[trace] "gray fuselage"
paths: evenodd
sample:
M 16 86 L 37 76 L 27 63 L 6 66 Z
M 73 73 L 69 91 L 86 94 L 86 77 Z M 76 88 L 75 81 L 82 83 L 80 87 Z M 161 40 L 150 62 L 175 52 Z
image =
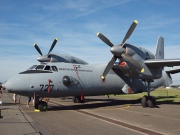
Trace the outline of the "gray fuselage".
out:
M 32 96 L 35 94 L 41 97 L 56 97 L 75 96 L 79 96 L 81 95 L 86 96 L 90 96 L 110 94 L 120 94 L 129 93 L 127 90 L 132 87 L 132 93 L 136 93 L 146 91 L 147 87 L 146 87 L 145 83 L 140 80 L 131 78 L 123 75 L 121 70 L 112 69 L 106 77 L 106 81 L 102 81 L 100 77 L 101 77 L 102 73 L 106 66 L 106 64 L 92 64 L 86 65 L 67 63 L 50 63 L 45 64 L 38 64 L 44 68 L 36 68 L 22 72 L 15 76 L 9 79 L 5 84 L 6 89 L 13 93 L 16 93 L 20 95 L 28 96 Z M 154 80 L 151 84 L 151 90 L 152 90 L 160 86 L 168 86 L 171 80 L 165 72 L 163 72 L 162 78 Z M 66 86 L 63 83 L 63 76 L 68 76 L 71 80 L 70 84 Z M 48 87 L 51 87 L 49 94 L 48 92 Z M 51 67 L 47 69 L 46 66 Z M 49 79 L 51 81 L 49 84 Z

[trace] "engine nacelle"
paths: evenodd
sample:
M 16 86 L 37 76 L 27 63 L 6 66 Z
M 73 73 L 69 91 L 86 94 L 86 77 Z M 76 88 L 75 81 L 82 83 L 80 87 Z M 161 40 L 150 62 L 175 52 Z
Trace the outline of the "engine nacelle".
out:
M 121 62 L 119 65 L 121 69 L 125 75 L 129 75 L 130 71 L 130 69 L 126 62 Z
M 136 77 L 139 73 L 140 72 L 136 70 L 129 62 L 123 62 L 125 61 L 121 62 L 120 61 L 119 65 L 121 69 L 126 76 L 135 77 L 136 79 L 135 75 Z
M 119 63 L 120 70 L 121 69 L 123 71 L 124 75 L 128 76 L 135 79 L 148 79 L 150 80 L 155 79 L 159 79 L 162 75 L 162 68 L 155 68 L 147 67 L 144 63 L 142 66 L 144 71 L 139 71 L 128 62 L 123 62 L 125 61 Z

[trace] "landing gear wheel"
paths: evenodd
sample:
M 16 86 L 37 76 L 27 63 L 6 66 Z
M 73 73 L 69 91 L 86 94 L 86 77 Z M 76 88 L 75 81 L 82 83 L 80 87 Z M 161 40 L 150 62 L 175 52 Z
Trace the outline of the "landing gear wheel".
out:
M 73 102 L 76 103 L 84 103 L 85 102 L 84 97 L 84 95 L 81 100 L 81 96 L 73 96 Z
M 156 101 L 155 97 L 149 96 L 148 99 L 148 105 L 150 108 L 154 108 L 156 105 Z
M 39 101 L 38 109 L 41 111 L 47 111 L 47 103 L 43 101 Z
M 77 97 L 75 96 L 74 95 L 72 99 L 74 103 L 75 103 L 79 102 L 77 101 Z
M 147 107 L 148 107 L 148 95 L 147 97 L 146 95 L 142 97 L 141 102 L 141 103 L 144 108 Z
M 149 96 L 144 96 L 141 101 L 143 107 L 145 107 L 149 106 L 150 108 L 154 108 L 156 105 L 156 100 L 154 96 L 150 96 L 150 83 L 154 81 L 152 80 L 143 80 L 148 83 L 147 90 L 147 95 Z

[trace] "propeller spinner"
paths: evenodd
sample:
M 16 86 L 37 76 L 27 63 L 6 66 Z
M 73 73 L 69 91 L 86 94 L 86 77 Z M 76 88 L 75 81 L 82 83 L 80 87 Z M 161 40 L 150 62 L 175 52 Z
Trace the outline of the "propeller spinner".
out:
M 40 49 L 37 44 L 34 44 L 35 49 L 36 49 L 41 56 L 40 56 L 36 59 L 40 62 L 46 62 L 50 61 L 50 56 L 49 55 L 51 51 L 52 51 L 56 44 L 58 40 L 58 38 L 55 38 L 55 39 L 52 44 L 48 53 L 49 54 L 43 55 Z
M 118 58 L 122 58 L 126 61 L 127 61 L 132 65 L 138 70 L 142 72 L 143 72 L 143 68 L 142 67 L 139 63 L 130 56 L 127 54 L 125 54 L 125 48 L 123 47 L 127 40 L 128 39 L 129 39 L 135 28 L 138 23 L 138 22 L 136 19 L 131 25 L 126 34 L 121 44 L 119 45 L 113 45 L 109 39 L 99 32 L 97 34 L 98 37 L 105 43 L 111 47 L 111 49 L 110 49 L 112 54 L 114 55 L 106 67 L 101 77 L 102 80 L 104 80 L 106 75 L 107 75 L 109 71 L 110 71 L 114 64 L 117 59 Z

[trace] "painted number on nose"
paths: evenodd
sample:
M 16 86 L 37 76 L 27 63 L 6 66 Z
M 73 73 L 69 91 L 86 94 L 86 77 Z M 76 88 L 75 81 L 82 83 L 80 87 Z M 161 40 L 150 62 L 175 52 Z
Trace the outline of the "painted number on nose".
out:
M 41 89 L 39 90 L 42 91 L 48 91 L 48 84 L 44 85 L 45 84 L 40 84 Z M 54 85 L 51 84 L 50 87 L 51 91 L 53 89 Z

